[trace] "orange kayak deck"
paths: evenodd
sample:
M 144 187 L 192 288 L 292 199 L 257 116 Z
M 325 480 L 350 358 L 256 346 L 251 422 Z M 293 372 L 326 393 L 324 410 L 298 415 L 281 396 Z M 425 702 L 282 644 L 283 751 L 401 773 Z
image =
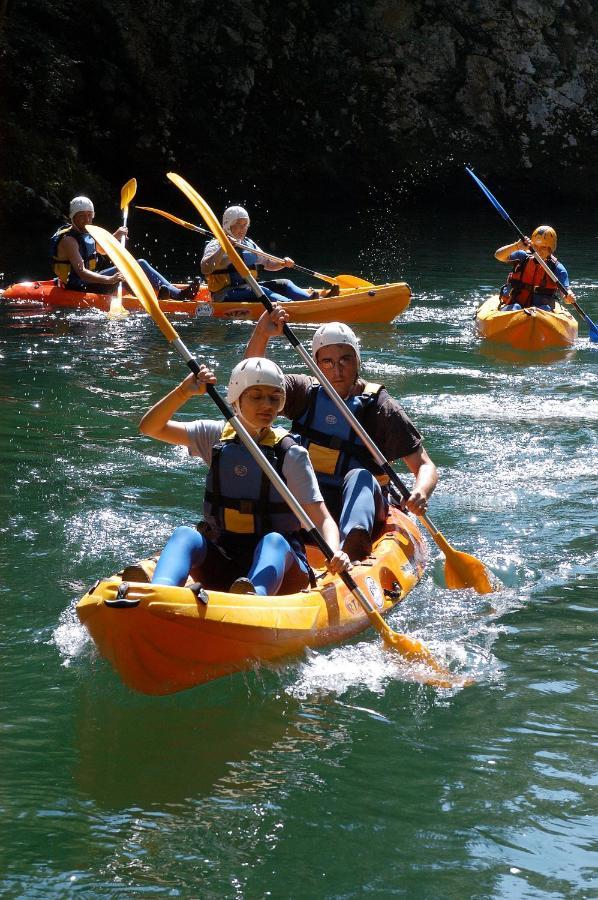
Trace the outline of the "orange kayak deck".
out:
M 522 310 L 509 311 L 499 310 L 499 299 L 497 294 L 484 302 L 476 312 L 476 329 L 480 336 L 487 340 L 508 345 L 518 350 L 533 352 L 545 350 L 571 347 L 575 341 L 578 331 L 578 322 L 561 304 L 556 303 L 554 312 L 542 310 L 534 307 Z
M 388 323 L 407 309 L 411 298 L 411 290 L 405 282 L 358 288 L 344 288 L 338 297 L 284 303 L 292 323 L 324 323 L 338 320 L 347 323 Z M 25 304 L 71 309 L 96 309 L 103 312 L 109 312 L 112 296 L 103 294 L 71 291 L 50 280 L 14 284 L 1 292 L 0 299 L 5 306 Z M 159 305 L 164 313 L 234 320 L 257 320 L 265 307 L 259 302 L 212 302 L 207 286 L 202 286 L 191 301 L 159 300 Z M 144 312 L 141 305 L 135 296 L 124 295 L 122 299 L 123 305 L 129 312 Z
M 208 601 L 206 605 L 187 587 L 175 587 L 129 582 L 122 606 L 112 605 L 123 582 L 120 574 L 98 582 L 77 604 L 77 615 L 89 632 L 101 655 L 111 662 L 125 684 L 145 694 L 160 695 L 181 691 L 222 676 L 303 652 L 308 647 L 320 647 L 348 639 L 366 629 L 370 622 L 360 604 L 339 578 L 331 576 L 322 569 L 323 558 L 317 549 L 310 547 L 307 552 L 318 577 L 317 586 L 291 595 L 266 597 L 225 593 L 206 589 Z M 374 542 L 371 557 L 363 564 L 354 567 L 352 573 L 357 583 L 381 615 L 387 613 L 411 591 L 423 576 L 426 560 L 426 548 L 418 529 L 406 515 L 392 507 L 383 533 Z

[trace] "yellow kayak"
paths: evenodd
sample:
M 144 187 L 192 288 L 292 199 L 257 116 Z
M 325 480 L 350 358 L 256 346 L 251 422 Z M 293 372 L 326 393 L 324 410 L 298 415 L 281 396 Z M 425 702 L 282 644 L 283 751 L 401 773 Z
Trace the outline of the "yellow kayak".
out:
M 476 313 L 476 328 L 480 336 L 490 341 L 509 345 L 518 350 L 535 352 L 547 349 L 567 348 L 573 345 L 578 333 L 578 322 L 561 304 L 556 303 L 554 312 L 542 310 L 533 307 L 521 310 L 511 311 L 499 310 L 499 299 L 497 295 L 490 298 L 479 307 Z
M 308 547 L 309 561 L 318 575 L 317 586 L 292 595 L 265 597 L 156 585 L 140 581 L 123 581 L 123 572 L 95 584 L 77 604 L 77 613 L 102 655 L 111 662 L 125 684 L 141 692 L 154 695 L 174 693 L 260 663 L 302 653 L 306 647 L 318 647 L 348 639 L 370 626 L 365 611 L 340 579 L 324 572 L 322 555 L 317 548 Z M 374 541 L 371 558 L 351 570 L 356 582 L 383 615 L 388 612 L 416 586 L 425 569 L 426 549 L 418 529 L 406 515 L 392 507 L 383 533 Z

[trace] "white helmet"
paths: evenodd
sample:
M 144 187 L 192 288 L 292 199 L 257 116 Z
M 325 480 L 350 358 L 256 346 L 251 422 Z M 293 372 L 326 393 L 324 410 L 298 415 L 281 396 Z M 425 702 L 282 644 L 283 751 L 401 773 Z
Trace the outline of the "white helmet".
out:
M 314 334 L 312 341 L 312 357 L 317 363 L 317 353 L 323 347 L 335 344 L 345 344 L 351 346 L 355 352 L 357 360 L 358 366 L 362 365 L 358 340 L 353 330 L 343 323 L 337 322 L 331 322 L 323 325 L 318 328 Z
M 80 212 L 90 212 L 95 215 L 93 203 L 88 197 L 82 196 L 77 196 L 70 201 L 69 214 L 71 221 L 75 215 Z
M 241 206 L 235 205 L 226 209 L 223 214 L 222 224 L 225 231 L 229 231 L 231 226 L 238 220 L 245 220 L 249 221 L 250 219 L 248 212 Z
M 257 385 L 268 385 L 281 390 L 285 395 L 285 387 L 284 376 L 278 365 L 269 359 L 257 357 L 252 357 L 243 360 L 235 366 L 231 374 L 228 386 L 228 400 L 232 405 L 238 400 L 246 389 Z

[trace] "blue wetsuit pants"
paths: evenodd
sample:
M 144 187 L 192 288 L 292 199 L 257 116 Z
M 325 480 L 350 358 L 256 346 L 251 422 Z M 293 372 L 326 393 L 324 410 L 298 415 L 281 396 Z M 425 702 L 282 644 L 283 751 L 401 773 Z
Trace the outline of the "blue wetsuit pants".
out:
M 382 525 L 386 518 L 388 507 L 380 485 L 372 473 L 365 469 L 356 468 L 349 471 L 344 479 L 341 491 L 324 485 L 320 486 L 327 506 L 339 527 L 341 546 L 351 530 L 355 528 L 361 528 L 365 530 L 371 535 L 376 525 Z
M 227 590 L 236 578 L 245 575 L 250 579 L 259 595 L 275 595 L 287 579 L 293 582 L 291 590 L 297 590 L 306 587 L 309 582 L 308 570 L 304 560 L 300 559 L 285 537 L 277 532 L 270 532 L 262 537 L 254 550 L 248 572 L 246 558 L 243 564 L 242 556 L 231 559 L 223 556 L 217 546 L 197 530 L 187 526 L 180 526 L 175 530 L 162 551 L 151 583 L 179 586 L 183 586 L 192 570 L 201 570 L 207 586 Z M 217 583 L 212 583 L 211 573 Z
M 296 285 L 291 281 L 287 279 L 277 279 L 272 281 L 258 282 L 261 288 L 270 301 L 280 303 L 287 301 L 309 300 L 311 296 L 311 292 Z M 223 295 L 218 298 L 219 301 L 234 302 L 255 301 L 255 296 L 251 288 L 246 284 L 241 285 L 229 288 Z
M 153 287 L 158 290 L 162 287 L 166 287 L 172 299 L 177 299 L 182 291 L 171 283 L 160 273 L 155 269 L 144 259 L 138 260 L 140 266 L 148 278 Z M 106 287 L 102 285 L 91 284 L 89 288 L 92 292 L 103 293 L 112 293 L 115 288 L 114 284 Z M 109 267 L 109 268 L 101 270 L 99 274 L 111 276 L 115 274 L 119 270 L 115 267 Z M 103 291 L 96 290 L 101 287 Z

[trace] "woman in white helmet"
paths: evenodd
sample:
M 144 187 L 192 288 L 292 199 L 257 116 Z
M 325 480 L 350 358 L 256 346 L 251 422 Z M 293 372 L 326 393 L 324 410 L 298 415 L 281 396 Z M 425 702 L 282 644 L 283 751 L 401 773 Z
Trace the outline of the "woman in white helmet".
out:
M 550 225 L 540 225 L 534 231 L 531 237 L 499 248 L 495 253 L 495 258 L 501 262 L 513 264 L 513 269 L 499 294 L 501 307 L 505 311 L 518 310 L 532 306 L 548 311 L 554 310 L 558 288 L 542 266 L 534 259 L 534 249 L 553 272 L 564 287 L 568 289 L 568 293 L 564 298 L 567 303 L 572 303 L 576 296 L 569 288 L 569 277 L 566 268 L 559 262 L 554 254 L 557 244 L 557 233 Z
M 52 269 L 59 282 L 69 290 L 84 291 L 106 294 L 113 293 L 115 283 L 125 280 L 114 266 L 98 270 L 98 257 L 106 254 L 87 230 L 87 225 L 92 224 L 95 214 L 94 205 L 88 197 L 78 196 L 71 200 L 69 209 L 70 225 L 60 227 L 51 238 L 51 247 Z M 185 289 L 181 289 L 172 284 L 144 259 L 138 259 L 139 263 L 161 298 L 190 299 L 196 290 L 196 285 L 191 285 Z M 113 233 L 117 240 L 128 233 L 126 226 L 121 226 Z
M 385 520 L 388 507 L 387 480 L 369 452 L 314 377 L 288 374 L 284 376 L 286 398 L 282 413 L 292 420 L 291 433 L 300 435 L 301 443 L 308 449 L 326 505 L 339 525 L 342 546 L 352 560 L 363 559 L 370 554 L 373 531 Z M 315 332 L 312 343 L 312 355 L 318 366 L 388 460 L 401 458 L 416 478 L 406 507 L 417 515 L 426 513 L 428 501 L 438 479 L 436 467 L 424 448 L 420 434 L 398 402 L 391 398 L 383 385 L 368 383 L 360 377 L 361 353 L 356 335 L 345 323 L 334 322 L 323 325 Z M 288 314 L 278 305 L 271 313 L 266 312 L 260 317 L 245 352 L 252 357 L 265 355 L 270 336 L 280 335 Z
M 204 499 L 204 520 L 198 528 L 183 526 L 177 528 L 164 548 L 152 579 L 155 584 L 184 585 L 189 575 L 211 589 L 265 595 L 294 592 L 308 586 L 311 575 L 300 533 L 300 523 L 260 469 L 231 426 L 223 420 L 176 421 L 172 417 L 190 398 L 204 394 L 207 385 L 217 382 L 213 372 L 202 365 L 198 375 L 190 375 L 146 414 L 139 425 L 142 433 L 167 443 L 186 446 L 191 456 L 199 456 L 209 466 Z M 338 529 L 325 506 L 308 454 L 284 429 L 272 426 L 284 403 L 284 376 L 276 364 L 264 358 L 243 360 L 232 372 L 228 388 L 228 400 L 247 429 L 335 552 L 329 570 L 337 573 L 349 567 L 348 557 L 340 550 Z
M 224 230 L 235 242 L 242 243 L 245 249 L 237 248 L 254 277 L 258 280 L 262 289 L 272 302 L 317 299 L 321 294 L 317 291 L 303 289 L 287 279 L 261 280 L 262 271 L 277 271 L 283 268 L 293 268 L 294 262 L 290 257 L 285 257 L 283 266 L 263 256 L 257 244 L 246 235 L 251 221 L 247 212 L 242 206 L 231 206 L 225 210 L 222 221 Z M 218 241 L 214 239 L 207 242 L 201 263 L 201 270 L 207 279 L 208 287 L 215 302 L 226 301 L 246 301 L 255 299 L 252 290 L 238 273 Z M 326 296 L 333 296 L 339 292 L 337 286 L 335 291 L 326 292 Z

